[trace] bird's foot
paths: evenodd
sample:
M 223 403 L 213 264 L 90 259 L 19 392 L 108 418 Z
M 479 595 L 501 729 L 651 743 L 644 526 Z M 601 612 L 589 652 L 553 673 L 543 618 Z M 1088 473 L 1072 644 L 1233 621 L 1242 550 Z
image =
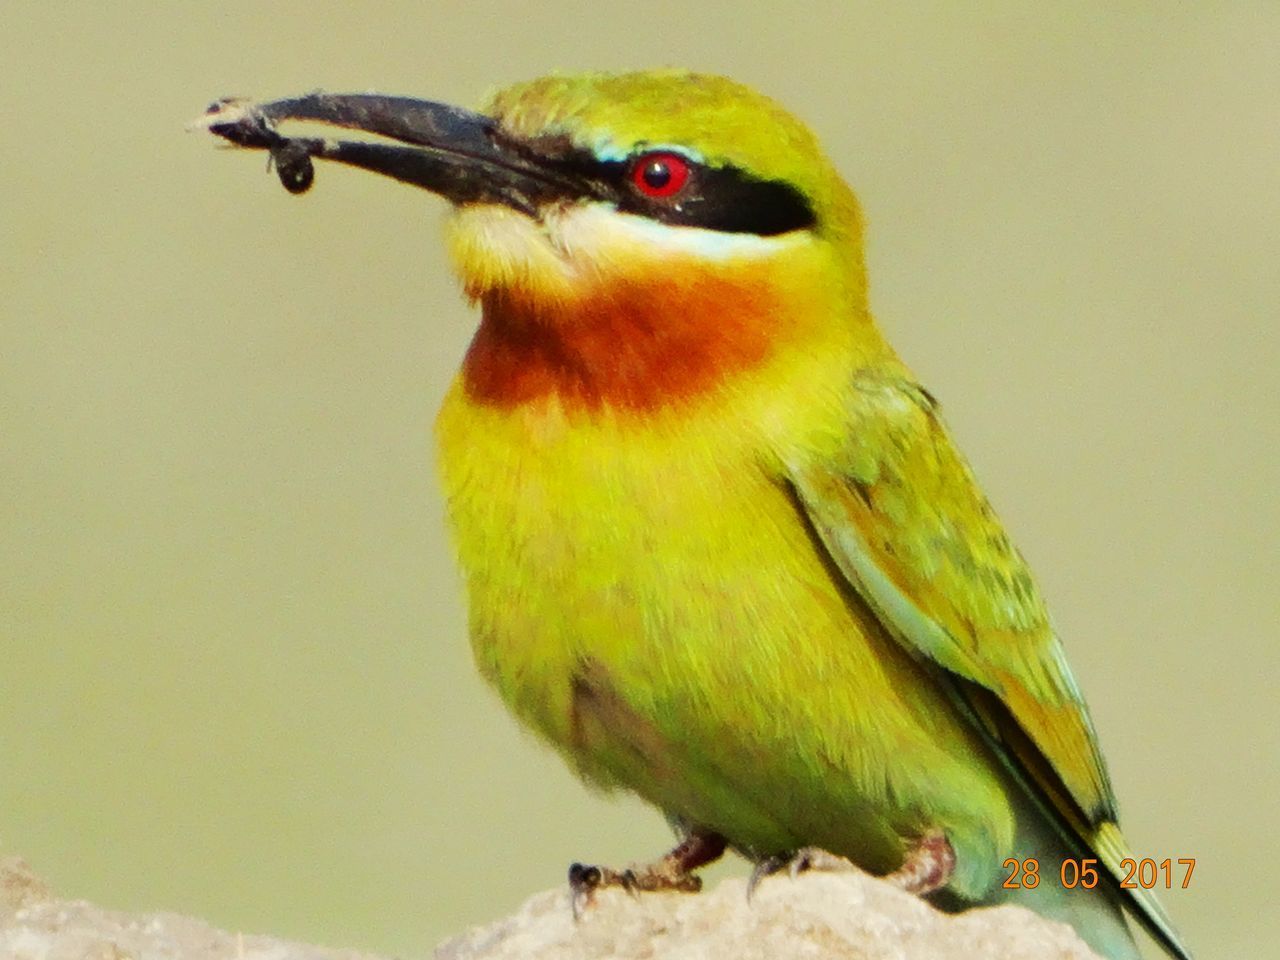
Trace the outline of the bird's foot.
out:
M 927 833 L 910 846 L 902 865 L 882 878 L 905 891 L 921 897 L 945 886 L 954 872 L 956 860 L 954 851 L 942 830 L 934 830 Z M 850 860 L 816 847 L 807 847 L 790 854 L 767 857 L 756 864 L 747 885 L 747 896 L 749 901 L 763 878 L 785 871 L 793 878 L 806 871 L 817 871 L 837 873 L 853 871 L 858 869 Z
M 618 870 L 612 868 L 575 863 L 570 866 L 568 874 L 574 917 L 578 918 L 593 905 L 596 891 L 609 887 L 619 887 L 633 894 L 658 891 L 699 892 L 703 881 L 693 871 L 718 859 L 726 848 L 726 838 L 714 833 L 695 830 L 689 833 L 677 847 L 659 859 L 649 864 Z
M 793 879 L 803 872 L 814 870 L 826 872 L 846 872 L 856 870 L 856 866 L 849 860 L 817 847 L 804 847 L 792 853 L 767 857 L 757 862 L 748 881 L 746 898 L 751 899 L 760 882 L 767 877 L 786 871 Z
M 910 847 L 902 865 L 884 878 L 905 891 L 922 896 L 943 888 L 950 880 L 956 867 L 956 855 L 945 834 L 940 830 L 934 830 L 925 834 Z

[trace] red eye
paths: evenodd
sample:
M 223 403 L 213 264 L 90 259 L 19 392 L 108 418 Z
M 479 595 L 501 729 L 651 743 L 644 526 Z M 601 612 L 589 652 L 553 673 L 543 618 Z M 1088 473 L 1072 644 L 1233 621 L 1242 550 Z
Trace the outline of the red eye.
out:
M 646 196 L 658 198 L 670 197 L 679 192 L 688 180 L 690 172 L 689 161 L 676 153 L 659 151 L 642 155 L 635 161 L 632 169 L 631 178 L 635 186 Z

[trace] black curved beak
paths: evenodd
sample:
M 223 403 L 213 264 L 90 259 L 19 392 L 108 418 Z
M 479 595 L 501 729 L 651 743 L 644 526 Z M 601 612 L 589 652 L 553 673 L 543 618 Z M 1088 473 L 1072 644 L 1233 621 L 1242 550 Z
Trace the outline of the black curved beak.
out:
M 268 150 L 283 185 L 294 194 L 306 191 L 314 179 L 313 157 L 331 160 L 379 173 L 439 194 L 456 204 L 502 203 L 533 216 L 541 204 L 557 199 L 602 196 L 602 186 L 547 158 L 536 156 L 504 136 L 493 118 L 442 103 L 374 94 L 314 94 L 259 104 L 239 99 L 216 100 L 193 126 L 204 128 L 238 146 Z M 284 120 L 315 121 L 397 140 L 399 144 L 281 135 L 275 125 Z

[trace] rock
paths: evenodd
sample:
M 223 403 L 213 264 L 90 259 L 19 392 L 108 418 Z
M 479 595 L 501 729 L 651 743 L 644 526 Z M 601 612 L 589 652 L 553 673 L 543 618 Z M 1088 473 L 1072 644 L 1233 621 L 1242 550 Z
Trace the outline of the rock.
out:
M 52 894 L 48 887 L 39 879 L 24 861 L 16 857 L 1 857 L 0 862 L 0 919 L 7 921 L 13 912 L 24 907 L 52 899 Z
M 201 921 L 173 914 L 130 914 L 103 909 L 87 902 L 57 900 L 22 860 L 14 857 L 0 858 L 0 960 L 378 960 L 371 955 L 350 951 L 323 949 L 262 936 L 237 934 L 218 930 Z
M 435 960 L 744 960 L 786 958 L 834 960 L 1096 960 L 1071 929 L 1015 907 L 982 909 L 951 917 L 867 874 L 809 874 L 793 880 L 781 877 L 764 881 L 748 905 L 743 880 L 728 880 L 704 895 L 650 894 L 634 898 L 618 891 L 604 891 L 579 923 L 572 919 L 567 889 L 536 894 L 510 916 L 446 941 L 434 951 Z M 102 909 L 86 902 L 58 900 L 20 859 L 0 858 L 0 960 L 379 960 L 373 955 L 301 945 L 269 937 L 220 931 L 201 921 L 172 914 L 129 914 Z
M 786 957 L 834 960 L 1097 960 L 1070 927 L 1044 919 L 1020 907 L 1004 906 L 948 915 L 879 879 L 860 873 L 825 874 L 814 872 L 791 879 L 780 877 L 763 881 L 748 905 L 744 880 L 728 880 L 704 895 L 646 894 L 635 898 L 617 890 L 604 891 L 579 923 L 572 919 L 567 891 L 548 891 L 530 898 L 514 915 L 450 940 L 436 949 L 435 960 L 642 960 L 773 960 Z

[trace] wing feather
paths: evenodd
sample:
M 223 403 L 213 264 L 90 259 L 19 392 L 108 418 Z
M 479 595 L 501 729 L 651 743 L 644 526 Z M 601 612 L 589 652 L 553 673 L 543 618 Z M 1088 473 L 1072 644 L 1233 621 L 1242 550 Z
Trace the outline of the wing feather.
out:
M 928 393 L 908 380 L 866 374 L 856 380 L 856 398 L 843 445 L 833 453 L 788 464 L 789 477 L 811 521 L 841 572 L 909 650 L 994 694 L 1039 756 L 1022 760 L 1059 780 L 1076 818 L 1089 825 L 1116 819 L 1115 801 L 1090 717 L 1032 576 L 950 438 Z
M 994 749 L 1009 772 L 1057 827 L 1069 847 L 1099 860 L 1118 885 L 1128 848 L 1117 826 L 1116 803 L 1088 709 L 1068 665 L 1035 582 L 942 423 L 934 399 L 910 378 L 869 372 L 856 377 L 846 427 L 833 447 L 787 460 L 787 478 L 834 564 L 895 638 L 917 657 L 935 662 L 949 674 L 943 685 L 962 714 Z M 1153 893 L 1125 888 L 1128 904 L 1142 923 L 1174 957 L 1191 958 Z

